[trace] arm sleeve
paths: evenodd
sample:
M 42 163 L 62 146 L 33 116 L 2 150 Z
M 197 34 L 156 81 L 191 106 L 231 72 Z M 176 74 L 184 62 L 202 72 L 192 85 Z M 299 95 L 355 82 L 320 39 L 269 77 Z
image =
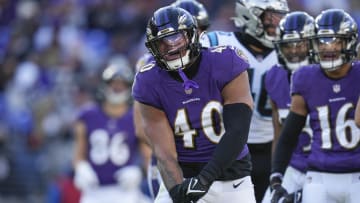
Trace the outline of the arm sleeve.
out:
M 291 78 L 291 82 L 290 91 L 291 95 L 298 94 L 304 95 L 304 91 L 302 90 L 309 88 L 304 85 L 308 83 L 303 82 L 305 81 L 307 77 L 306 76 L 304 77 L 302 76 L 303 71 L 300 69 L 299 69 L 292 74 Z
M 274 102 L 274 92 L 276 92 L 276 86 L 274 82 L 279 75 L 279 74 L 276 70 L 277 66 L 275 65 L 265 73 L 265 88 L 271 100 L 272 99 Z
M 298 139 L 301 132 L 305 124 L 306 120 L 306 116 L 304 116 L 297 114 L 293 112 L 290 112 L 285 121 L 284 126 L 280 134 L 280 137 L 276 147 L 275 152 L 274 159 L 272 163 L 272 173 L 279 173 L 284 174 L 285 170 L 289 163 L 293 152 L 297 144 Z
M 199 176 L 203 178 L 209 183 L 211 183 L 225 171 L 236 159 L 239 154 L 244 148 L 247 142 L 252 112 L 251 108 L 247 104 L 241 103 L 237 103 L 233 104 L 229 104 L 224 106 L 223 111 L 223 117 L 225 129 L 225 133 L 221 139 L 214 152 L 212 158 L 208 163 L 202 170 L 199 175 Z

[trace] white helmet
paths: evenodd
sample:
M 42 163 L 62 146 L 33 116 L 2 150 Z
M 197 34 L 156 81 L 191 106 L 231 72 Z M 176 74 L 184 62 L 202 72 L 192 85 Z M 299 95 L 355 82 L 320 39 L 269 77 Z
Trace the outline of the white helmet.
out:
M 131 95 L 130 92 L 130 88 L 133 81 L 134 75 L 133 71 L 128 60 L 125 56 L 121 55 L 120 55 L 111 59 L 108 65 L 104 70 L 102 73 L 102 80 L 105 86 L 104 90 L 104 94 L 105 98 L 109 103 L 116 104 L 121 104 L 128 101 L 129 100 Z M 119 79 L 126 83 L 128 87 L 127 89 L 119 92 L 115 91 L 114 89 L 110 87 L 110 83 L 115 79 Z
M 275 36 L 270 36 L 266 31 L 266 26 L 263 22 L 261 18 L 266 11 L 270 11 L 274 13 L 278 13 L 284 15 L 289 11 L 288 5 L 286 0 L 237 0 L 235 10 L 235 14 L 236 16 L 232 18 L 234 20 L 235 26 L 244 29 L 246 33 L 252 36 L 261 42 L 265 47 L 273 48 L 274 46 L 272 41 L 275 39 Z M 276 28 L 278 24 L 270 25 Z

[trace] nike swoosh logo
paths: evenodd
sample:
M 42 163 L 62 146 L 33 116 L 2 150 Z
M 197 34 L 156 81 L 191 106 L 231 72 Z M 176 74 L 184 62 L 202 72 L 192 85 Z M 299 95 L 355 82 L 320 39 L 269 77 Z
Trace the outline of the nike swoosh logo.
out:
M 202 193 L 206 192 L 202 190 L 194 190 L 190 188 L 194 188 L 196 185 L 198 181 L 197 179 L 191 179 L 191 181 L 188 187 L 187 193 L 185 194 L 196 193 Z
M 233 184 L 233 187 L 234 189 L 238 187 L 238 186 L 244 182 L 244 180 L 242 180 L 237 184 Z

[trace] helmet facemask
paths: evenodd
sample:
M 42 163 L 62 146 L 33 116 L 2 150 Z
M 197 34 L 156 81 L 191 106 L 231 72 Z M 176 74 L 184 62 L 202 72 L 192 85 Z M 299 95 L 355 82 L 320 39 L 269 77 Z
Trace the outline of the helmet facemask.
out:
M 294 71 L 302 66 L 308 65 L 310 62 L 309 57 L 310 43 L 308 39 L 298 39 L 296 40 L 285 40 L 276 43 L 276 47 L 282 59 L 285 63 L 287 68 L 291 71 Z
M 190 62 L 190 40 L 188 35 L 186 31 L 182 29 L 182 31 L 172 33 L 155 39 L 150 42 L 149 43 L 159 60 L 166 66 L 166 69 L 173 71 L 178 69 L 182 69 L 186 67 Z
M 268 41 L 272 43 L 276 38 L 276 29 L 280 21 L 284 16 L 286 14 L 285 12 L 268 9 L 264 11 L 260 17 L 260 21 L 261 20 L 264 32 L 264 38 Z
M 265 47 L 274 48 L 273 40 L 275 39 L 275 30 L 280 20 L 289 10 L 286 0 L 270 0 L 266 1 L 260 0 L 237 0 L 235 7 L 235 12 L 236 16 L 232 18 L 234 21 L 236 27 L 243 29 L 248 34 L 252 36 L 262 43 Z
M 354 46 L 356 41 L 352 40 L 351 37 L 342 35 L 319 35 L 313 39 L 313 44 L 315 59 L 320 65 L 322 69 L 329 71 L 333 71 L 338 69 L 344 64 L 349 62 L 353 57 L 354 53 L 350 53 L 351 47 Z
M 310 55 L 310 53 L 312 50 L 311 43 L 310 39 L 314 36 L 314 20 L 311 16 L 304 12 L 296 11 L 288 14 L 281 20 L 277 28 L 276 33 L 277 40 L 274 42 L 277 53 L 279 58 L 279 62 L 284 64 L 287 69 L 294 71 L 302 66 L 305 66 L 312 62 Z
M 106 85 L 105 92 L 104 91 L 106 101 L 111 104 L 116 105 L 120 105 L 128 102 L 131 96 L 130 85 L 124 81 L 118 78 L 115 78 L 107 83 Z
M 109 64 L 102 73 L 102 87 L 101 91 L 106 101 L 107 102 L 114 105 L 119 105 L 127 103 L 131 97 L 131 85 L 133 81 L 134 74 L 126 57 L 122 56 L 117 56 L 110 60 Z
M 156 11 L 148 24 L 146 33 L 147 39 L 146 46 L 155 59 L 160 68 L 170 71 L 181 70 L 191 65 L 196 59 L 199 56 L 201 47 L 197 30 L 197 24 L 195 18 L 187 11 L 181 8 L 171 6 L 167 6 Z
M 323 11 L 316 17 L 315 24 L 315 32 L 316 34 L 312 42 L 314 50 L 314 58 L 317 63 L 320 63 L 320 67 L 327 71 L 332 71 L 336 70 L 340 68 L 345 64 L 351 62 L 356 56 L 356 43 L 358 36 L 358 28 L 356 23 L 352 17 L 347 13 L 343 10 L 339 9 L 329 9 L 324 11 Z

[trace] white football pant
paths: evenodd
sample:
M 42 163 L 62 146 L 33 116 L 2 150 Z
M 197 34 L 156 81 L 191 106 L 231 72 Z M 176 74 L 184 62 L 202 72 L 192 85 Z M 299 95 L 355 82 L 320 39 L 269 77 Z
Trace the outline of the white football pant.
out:
M 92 188 L 82 192 L 81 196 L 80 203 L 151 203 L 150 199 L 145 196 L 140 190 L 134 190 L 130 191 L 128 190 L 124 190 L 118 185 L 113 185 L 109 186 L 102 186 L 94 188 Z
M 254 191 L 254 187 L 250 176 L 246 176 L 246 177 L 235 180 L 227 181 L 215 181 L 211 186 L 208 192 L 196 203 L 218 203 L 222 202 L 231 203 L 256 203 Z M 172 203 L 172 200 L 168 192 L 163 183 L 160 186 L 159 192 L 155 200 L 155 203 Z
M 303 190 L 303 198 L 302 202 L 305 203 L 358 203 L 360 202 L 360 172 L 336 174 L 337 173 L 332 173 L 316 172 L 311 171 L 307 172 Z

